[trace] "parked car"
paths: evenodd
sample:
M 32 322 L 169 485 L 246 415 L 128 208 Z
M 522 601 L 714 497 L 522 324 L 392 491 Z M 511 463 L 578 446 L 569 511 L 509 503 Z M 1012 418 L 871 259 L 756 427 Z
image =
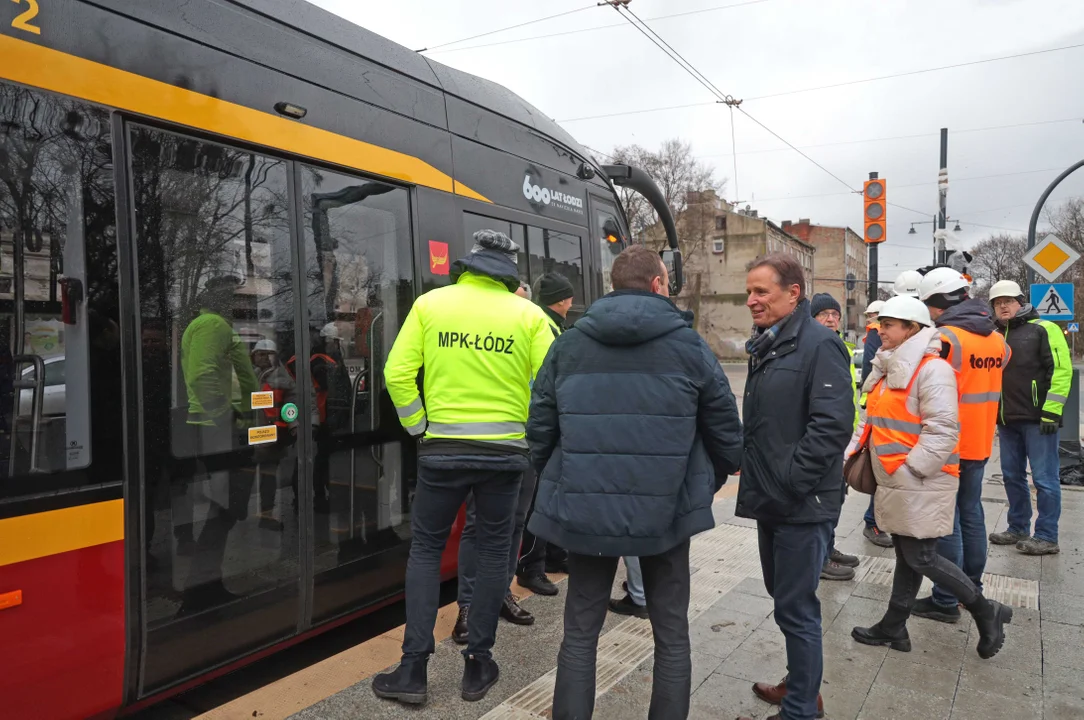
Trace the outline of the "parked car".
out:
M 66 415 L 66 365 L 64 356 L 54 356 L 44 360 L 45 373 L 45 383 L 43 395 L 42 412 L 43 417 Z M 18 416 L 29 416 L 32 411 L 33 389 L 22 389 L 19 393 Z M 34 365 L 25 365 L 20 373 L 24 380 L 33 379 Z

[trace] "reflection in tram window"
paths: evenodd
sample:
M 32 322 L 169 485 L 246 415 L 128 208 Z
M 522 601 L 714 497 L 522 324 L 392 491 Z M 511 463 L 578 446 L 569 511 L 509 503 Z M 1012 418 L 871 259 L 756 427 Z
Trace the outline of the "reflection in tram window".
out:
M 142 336 L 142 402 L 145 430 L 145 459 L 148 605 L 145 616 L 149 632 L 176 620 L 203 630 L 223 620 L 209 611 L 262 595 L 293 598 L 297 592 L 298 525 L 295 496 L 290 486 L 298 462 L 290 446 L 290 432 L 269 419 L 264 409 L 252 407 L 252 394 L 271 382 L 271 363 L 293 351 L 294 321 L 286 162 L 149 128 L 136 128 L 131 131 L 132 168 Z M 152 655 L 160 665 L 147 669 L 159 681 L 184 673 L 183 660 L 158 651 Z M 294 628 L 270 623 L 261 630 L 259 641 L 284 636 Z M 268 443 L 251 444 L 252 430 Z M 159 641 L 167 644 L 174 636 L 164 632 Z
M 0 83 L 0 369 L 0 480 L 26 478 L 30 483 L 0 483 L 0 497 L 41 491 L 31 478 L 42 473 L 62 473 L 92 467 L 86 472 L 70 475 L 68 486 L 122 481 L 120 363 L 116 284 L 115 214 L 109 120 L 106 111 L 71 99 Z M 88 275 L 97 281 L 88 286 Z
M 315 408 L 309 420 L 316 446 L 313 473 L 315 520 L 315 572 L 319 573 L 406 541 L 408 530 L 406 479 L 401 427 L 384 386 L 382 365 L 413 299 L 408 192 L 385 184 L 302 166 L 307 304 L 312 350 L 311 362 Z
M 529 259 L 533 281 L 537 280 L 544 273 L 557 273 L 567 277 L 574 289 L 573 306 L 583 307 L 585 302 L 583 279 L 581 244 L 578 236 L 535 227 L 527 227 Z

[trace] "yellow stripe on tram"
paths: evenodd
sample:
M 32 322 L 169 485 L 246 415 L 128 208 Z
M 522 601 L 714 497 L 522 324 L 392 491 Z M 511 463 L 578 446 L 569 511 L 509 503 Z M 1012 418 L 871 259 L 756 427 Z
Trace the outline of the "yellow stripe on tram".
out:
M 264 112 L 202 94 L 22 40 L 0 35 L 0 76 L 15 82 L 200 129 L 216 134 L 324 161 L 487 202 L 488 199 L 418 158 Z
M 0 567 L 124 539 L 124 500 L 117 500 L 95 503 L 0 520 Z

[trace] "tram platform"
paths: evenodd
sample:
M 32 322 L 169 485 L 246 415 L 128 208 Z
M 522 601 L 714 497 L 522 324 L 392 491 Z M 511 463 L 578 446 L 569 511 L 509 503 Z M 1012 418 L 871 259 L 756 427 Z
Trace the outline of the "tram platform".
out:
M 990 546 L 986 580 L 987 594 L 1015 607 L 1004 650 L 987 662 L 977 657 L 975 628 L 966 614 L 957 626 L 914 618 L 908 625 L 915 649 L 908 654 L 856 644 L 849 636 L 852 627 L 878 621 L 887 603 L 893 564 L 892 550 L 875 547 L 862 537 L 865 496 L 850 494 L 837 533 L 840 550 L 860 555 L 861 565 L 853 582 L 821 582 L 825 667 L 823 691 L 828 718 L 987 720 L 1038 718 L 1064 720 L 1084 718 L 1084 491 L 1064 489 L 1060 555 L 1038 558 L 1021 556 L 1012 548 Z M 525 596 L 522 605 L 537 617 L 534 626 L 520 627 L 501 621 L 494 652 L 502 677 L 483 702 L 467 703 L 458 697 L 463 658 L 449 637 L 456 611 L 454 602 L 442 608 L 436 632 L 437 650 L 429 664 L 430 700 L 418 710 L 374 697 L 370 677 L 398 662 L 401 626 L 195 716 L 212 720 L 239 718 L 322 720 L 415 718 L 419 720 L 527 720 L 550 717 L 557 654 L 561 639 L 565 581 L 558 597 Z M 762 584 L 753 523 L 733 516 L 736 481 L 719 493 L 714 508 L 718 526 L 694 539 L 691 554 L 692 576 L 691 629 L 693 674 L 690 718 L 766 717 L 777 711 L 751 694 L 753 681 L 778 681 L 786 672 L 783 638 L 772 618 L 772 603 Z M 600 638 L 595 719 L 604 720 L 646 717 L 652 677 L 652 640 L 648 621 L 610 614 Z M 983 494 L 988 529 L 1004 529 L 1006 507 L 996 454 L 989 464 Z M 613 596 L 619 595 L 624 568 L 619 567 Z M 161 707 L 163 719 L 175 714 L 177 705 Z

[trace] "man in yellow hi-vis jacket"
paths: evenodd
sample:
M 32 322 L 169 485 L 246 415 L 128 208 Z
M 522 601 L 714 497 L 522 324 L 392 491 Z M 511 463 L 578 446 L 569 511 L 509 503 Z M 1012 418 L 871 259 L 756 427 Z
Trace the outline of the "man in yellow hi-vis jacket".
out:
M 439 603 L 440 559 L 457 512 L 469 494 L 473 494 L 476 517 L 477 555 L 476 582 L 470 609 L 461 696 L 468 701 L 481 700 L 498 679 L 499 671 L 492 657 L 498 614 L 508 588 L 508 563 L 514 519 L 522 474 L 529 466 L 525 433 L 531 384 L 553 340 L 546 317 L 531 302 L 518 296 L 517 245 L 501 232 L 483 230 L 475 233 L 472 252 L 451 266 L 452 285 L 434 290 L 417 299 L 389 354 L 385 370 L 387 386 L 403 427 L 414 437 L 424 436 L 419 445 L 418 483 L 412 509 L 412 541 L 406 574 L 406 627 L 401 665 L 394 671 L 376 676 L 372 685 L 377 696 L 417 705 L 427 698 L 427 660 L 434 650 L 433 631 Z M 424 396 L 419 392 L 417 377 L 424 369 Z
M 1020 286 L 1012 280 L 1002 280 L 991 286 L 990 297 L 998 327 L 1013 353 L 1004 369 L 997 421 L 1001 452 L 1000 457 L 1006 495 L 1009 503 L 1007 530 L 989 535 L 990 542 L 999 545 L 1013 545 L 1025 555 L 1041 555 L 1059 553 L 1058 530 L 1061 508 L 1061 492 L 1059 476 L 1059 433 L 1072 379 L 1072 364 L 1068 347 L 1061 328 L 1052 322 L 1040 319 L 1037 311 L 1026 301 Z M 1029 463 L 1036 489 L 1038 515 L 1031 535 L 1032 507 L 1027 475 Z

